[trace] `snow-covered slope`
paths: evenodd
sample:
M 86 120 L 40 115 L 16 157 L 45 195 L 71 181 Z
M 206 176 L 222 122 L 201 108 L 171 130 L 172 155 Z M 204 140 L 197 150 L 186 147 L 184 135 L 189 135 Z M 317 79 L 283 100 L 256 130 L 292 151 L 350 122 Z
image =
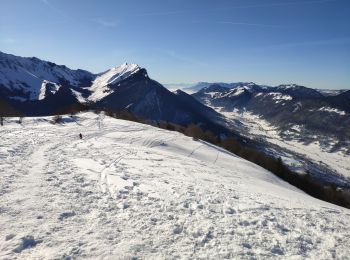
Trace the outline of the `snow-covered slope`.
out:
M 292 187 L 261 168 L 212 145 L 186 137 L 178 133 L 163 130 L 144 125 L 88 113 L 83 113 L 76 118 L 64 117 L 64 124 L 52 125 L 47 118 L 25 118 L 22 125 L 17 124 L 14 119 L 5 121 L 5 125 L 0 128 L 0 227 L 0 259 L 52 259 L 56 258 L 121 259 L 189 259 L 198 258 L 209 259 L 238 258 L 243 259 L 279 257 L 298 259 L 310 258 L 314 259 L 347 258 L 350 254 L 350 211 L 315 199 Z M 78 138 L 80 131 L 83 135 L 83 141 Z
M 137 64 L 129 64 L 125 63 L 120 66 L 111 69 L 98 75 L 96 79 L 94 80 L 90 89 L 92 93 L 89 98 L 92 101 L 96 101 L 100 100 L 105 97 L 111 93 L 111 91 L 108 87 L 109 84 L 116 84 L 122 80 L 126 79 L 127 78 L 141 69 Z

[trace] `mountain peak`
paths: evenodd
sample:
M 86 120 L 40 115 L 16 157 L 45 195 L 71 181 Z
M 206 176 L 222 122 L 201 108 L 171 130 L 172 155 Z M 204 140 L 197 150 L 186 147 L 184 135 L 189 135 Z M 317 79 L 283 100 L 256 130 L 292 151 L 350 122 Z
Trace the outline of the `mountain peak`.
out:
M 124 63 L 118 66 L 114 67 L 111 69 L 109 70 L 130 70 L 128 71 L 132 70 L 141 69 L 141 67 L 137 64 L 133 63 L 129 63 L 125 62 Z
M 108 85 L 115 84 L 129 77 L 142 69 L 141 68 L 140 66 L 136 64 L 132 64 L 124 63 L 122 65 L 115 67 L 114 67 L 109 70 L 98 75 L 94 81 L 90 89 L 93 92 L 89 99 L 93 101 L 97 101 L 110 94 L 110 90 L 108 86 Z
M 303 86 L 295 84 L 283 84 L 276 87 L 277 90 L 286 94 L 288 94 L 294 97 L 303 98 L 320 98 L 324 96 L 318 91 L 304 86 Z
M 276 87 L 286 89 L 296 88 L 299 88 L 304 87 L 296 84 L 281 84 Z

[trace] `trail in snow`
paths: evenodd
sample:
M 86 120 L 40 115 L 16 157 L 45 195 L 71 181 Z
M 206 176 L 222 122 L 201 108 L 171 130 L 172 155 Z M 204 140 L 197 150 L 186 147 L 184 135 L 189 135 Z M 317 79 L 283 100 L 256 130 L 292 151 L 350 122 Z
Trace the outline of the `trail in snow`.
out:
M 214 146 L 199 142 L 175 132 L 170 132 L 144 125 L 105 117 L 103 120 L 93 113 L 84 113 L 76 120 L 67 120 L 63 125 L 51 125 L 46 118 L 25 118 L 22 127 L 13 121 L 0 128 L 0 259 L 50 259 L 57 258 L 122 259 L 139 258 L 154 259 L 177 258 L 244 258 L 242 259 L 277 257 L 300 259 L 309 258 L 347 258 L 350 254 L 350 211 L 312 198 L 277 178 L 263 169 Z M 81 132 L 84 137 L 82 141 L 77 135 Z

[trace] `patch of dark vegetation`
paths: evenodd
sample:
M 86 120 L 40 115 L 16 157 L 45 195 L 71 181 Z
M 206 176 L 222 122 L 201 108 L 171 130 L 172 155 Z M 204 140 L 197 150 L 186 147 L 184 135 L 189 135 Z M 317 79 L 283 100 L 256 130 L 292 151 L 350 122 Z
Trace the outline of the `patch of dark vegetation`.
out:
M 90 109 L 89 105 L 87 104 L 82 104 L 77 103 L 73 104 L 61 107 L 55 111 L 54 115 L 62 115 L 69 114 L 74 115 L 80 112 L 87 111 Z
M 24 115 L 24 114 L 19 111 L 12 106 L 8 101 L 0 97 L 0 117 L 20 117 Z M 0 87 L 1 89 L 1 85 L 0 83 Z

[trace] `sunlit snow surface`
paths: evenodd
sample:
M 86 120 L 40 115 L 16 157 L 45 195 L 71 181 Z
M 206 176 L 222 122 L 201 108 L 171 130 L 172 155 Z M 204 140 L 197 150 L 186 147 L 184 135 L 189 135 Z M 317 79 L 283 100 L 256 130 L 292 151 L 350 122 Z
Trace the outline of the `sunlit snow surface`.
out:
M 90 113 L 83 113 L 76 118 L 64 117 L 65 123 L 54 125 L 49 122 L 52 118 L 24 118 L 22 126 L 16 123 L 17 118 L 5 121 L 5 125 L 0 128 L 0 259 L 59 259 L 63 258 L 102 259 L 188 259 L 199 258 L 208 259 L 238 258 L 243 259 L 279 257 L 297 259 L 311 258 L 315 259 L 346 258 L 350 255 L 350 211 L 315 199 L 292 187 L 261 168 L 218 148 L 200 141 L 195 141 L 176 132 L 170 132 L 145 125 L 110 118 Z M 78 138 L 78 133 L 83 133 L 83 141 Z

